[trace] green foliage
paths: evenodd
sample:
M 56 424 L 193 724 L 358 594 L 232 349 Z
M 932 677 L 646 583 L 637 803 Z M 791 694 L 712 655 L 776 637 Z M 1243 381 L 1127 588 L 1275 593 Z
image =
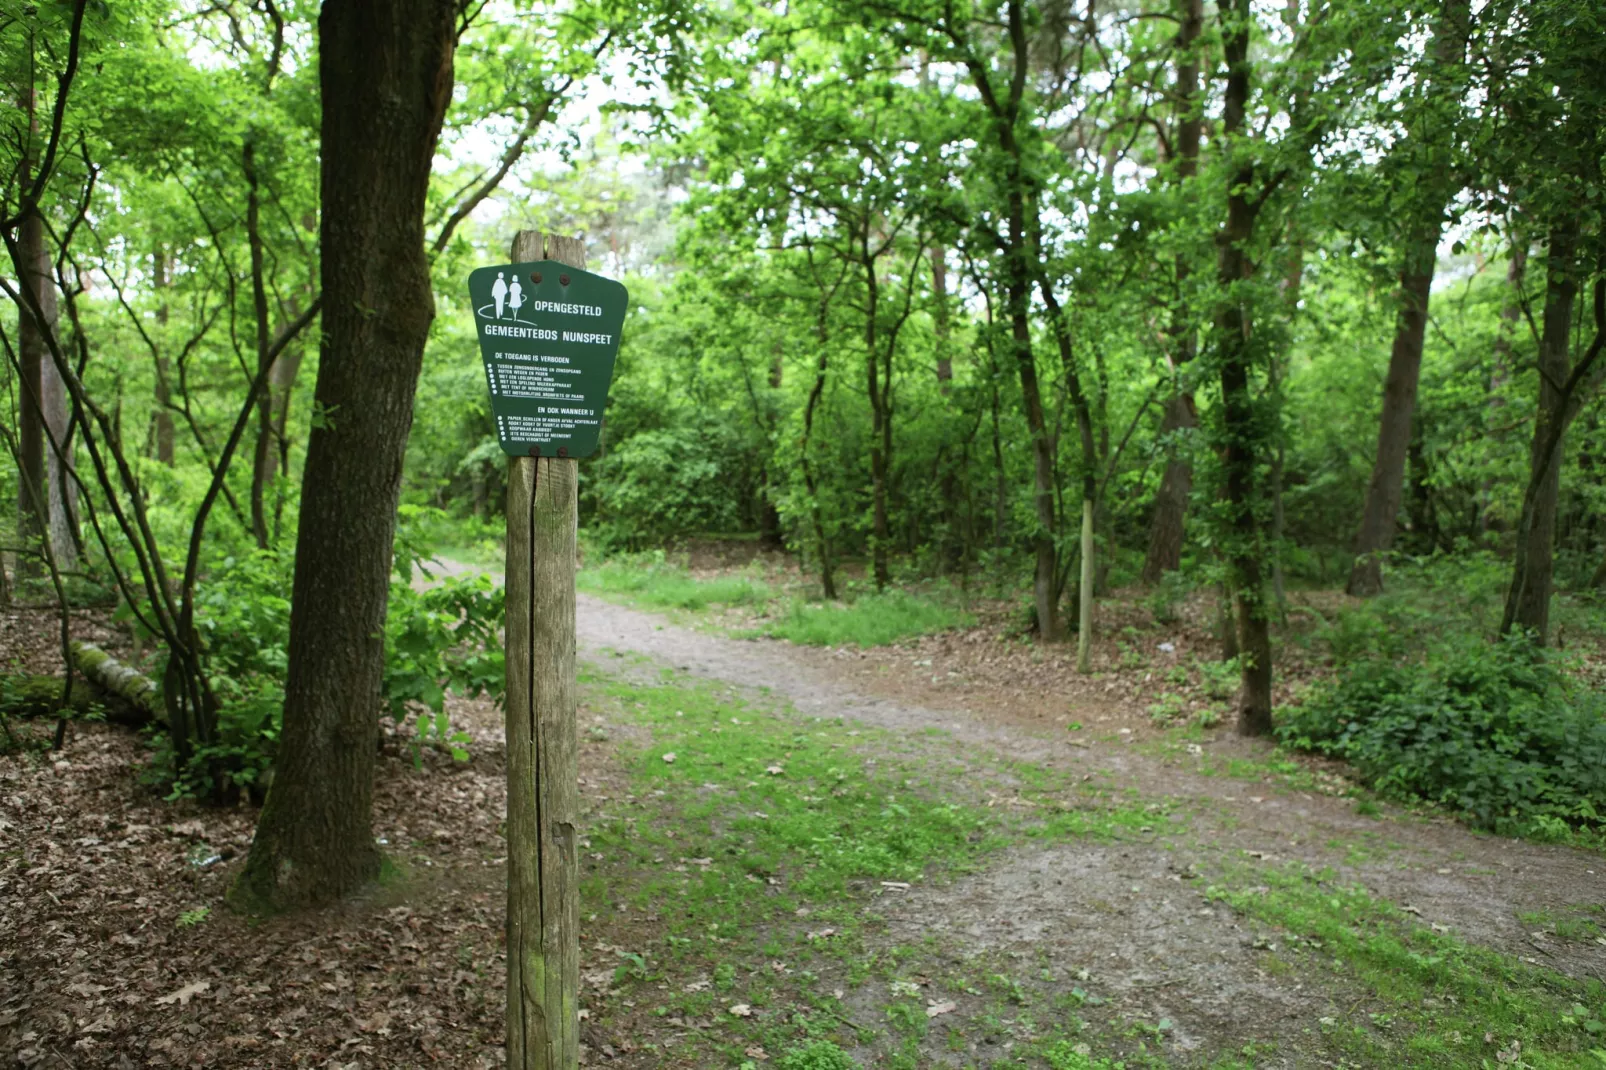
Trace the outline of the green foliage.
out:
M 1074 1044 L 1069 1041 L 1059 1041 L 1044 1051 L 1043 1055 L 1051 1070 L 1123 1070 L 1127 1064 L 1093 1056 L 1087 1044 Z
M 1340 666 L 1336 679 L 1316 684 L 1298 707 L 1284 709 L 1278 732 L 1283 742 L 1348 760 L 1381 793 L 1442 804 L 1483 828 L 1564 835 L 1571 826 L 1598 827 L 1606 818 L 1606 699 L 1569 678 L 1556 659 L 1520 637 L 1491 644 L 1477 639 L 1449 641 L 1436 646 L 1420 661 L 1372 655 Z
M 828 646 L 851 645 L 866 647 L 885 645 L 903 639 L 970 625 L 974 619 L 969 613 L 924 596 L 896 588 L 880 593 L 862 594 L 845 603 L 813 603 L 794 599 L 773 619 L 752 630 L 749 634 L 785 639 L 803 645 Z
M 175 927 L 181 929 L 194 927 L 206 921 L 210 915 L 210 906 L 201 906 L 193 909 L 181 912 L 176 919 Z
M 654 608 L 700 610 L 716 605 L 753 605 L 767 601 L 772 595 L 768 586 L 759 580 L 744 576 L 724 576 L 709 578 L 695 578 L 684 568 L 669 561 L 663 550 L 635 555 L 620 555 L 586 565 L 577 575 L 577 587 L 600 594 L 625 596 L 637 603 Z
M 286 555 L 251 553 L 225 560 L 197 589 L 197 629 L 202 639 L 211 689 L 218 702 L 217 737 L 198 747 L 187 768 L 177 769 L 169 737 L 155 737 L 155 755 L 147 778 L 171 787 L 171 797 L 210 795 L 220 788 L 225 796 L 252 785 L 271 767 L 280 731 L 287 666 L 293 560 Z M 424 556 L 414 522 L 439 520 L 432 511 L 409 509 L 397 537 L 396 562 L 385 626 L 384 707 L 398 723 L 417 713 L 419 742 L 443 746 L 462 759 L 467 736 L 451 729 L 444 701 L 448 689 L 467 696 L 490 694 L 499 700 L 505 684 L 500 632 L 504 593 L 482 574 L 446 576 Z
M 777 1062 L 778 1070 L 859 1070 L 860 1064 L 831 1041 L 821 1039 L 791 1048 Z
M 593 477 L 592 493 L 596 513 L 588 532 L 608 549 L 638 550 L 666 545 L 669 541 L 689 533 L 738 530 L 742 521 L 740 499 L 733 491 L 741 485 L 741 472 L 747 463 L 741 452 L 742 443 L 725 422 L 702 419 L 683 425 L 640 431 L 612 450 Z

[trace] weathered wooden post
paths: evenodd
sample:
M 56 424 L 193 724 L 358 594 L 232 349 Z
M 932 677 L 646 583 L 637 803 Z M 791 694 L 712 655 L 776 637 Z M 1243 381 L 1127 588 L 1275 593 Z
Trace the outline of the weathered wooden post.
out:
M 499 441 L 510 457 L 507 511 L 506 570 L 507 922 L 507 1067 L 511 1070 L 576 1070 L 579 1056 L 579 960 L 577 838 L 576 640 L 577 459 L 595 451 L 628 296 L 620 284 L 584 272 L 584 248 L 577 239 L 522 230 L 513 239 L 509 265 L 479 269 L 470 275 L 469 286 Z
M 577 545 L 577 459 L 556 456 L 510 457 L 507 505 L 506 574 L 506 697 L 508 893 L 507 938 L 507 1066 L 512 1070 L 568 1070 L 578 1066 L 579 941 L 578 926 L 575 576 Z M 578 240 L 523 230 L 514 237 L 510 259 L 515 263 L 549 259 L 584 268 L 584 251 Z

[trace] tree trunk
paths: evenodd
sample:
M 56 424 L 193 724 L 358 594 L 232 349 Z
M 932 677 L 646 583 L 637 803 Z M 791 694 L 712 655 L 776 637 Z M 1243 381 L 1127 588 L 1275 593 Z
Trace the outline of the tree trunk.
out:
M 422 353 L 434 311 L 422 220 L 433 155 L 451 92 L 455 5 L 444 0 L 344 0 L 325 4 L 319 18 L 319 72 L 322 95 L 321 250 L 323 336 L 315 396 L 321 415 L 309 438 L 297 546 L 283 724 L 276 774 L 235 896 L 249 907 L 277 907 L 335 899 L 376 878 L 381 862 L 371 829 L 375 741 L 383 671 L 384 624 L 400 478 Z
M 101 690 L 119 700 L 121 706 L 113 720 L 139 728 L 153 721 L 165 722 L 163 704 L 154 681 L 130 666 L 122 663 L 91 643 L 76 641 L 71 644 L 73 665 L 84 677 Z
M 1058 527 L 1055 504 L 1055 437 L 1046 420 L 1030 334 L 1029 312 L 1030 270 L 1025 259 L 1030 251 L 1026 248 L 1024 195 L 1018 188 L 1019 175 L 1009 194 L 1010 248 L 1006 251 L 1007 291 L 1012 340 L 1022 392 L 1023 407 L 1032 441 L 1036 524 L 1032 539 L 1034 551 L 1034 602 L 1039 636 L 1044 643 L 1061 641 L 1063 634 L 1058 612 L 1058 557 L 1056 541 Z
M 286 495 L 283 486 L 275 482 L 280 472 L 289 477 L 289 459 L 291 444 L 288 434 L 288 423 L 292 395 L 304 354 L 302 344 L 299 340 L 283 350 L 274 362 L 269 376 L 268 389 L 272 406 L 272 438 L 277 445 L 276 458 L 272 459 L 265 475 L 265 482 L 278 488 L 275 493 L 273 524 L 270 539 L 271 544 L 278 545 Z
M 868 231 L 863 242 L 867 292 L 865 336 L 867 387 L 872 419 L 870 453 L 872 484 L 872 556 L 873 578 L 878 590 L 883 590 L 890 582 L 888 551 L 891 542 L 887 498 L 892 445 L 891 380 L 891 356 L 889 351 L 883 378 L 877 327 L 879 287 L 875 260 L 869 249 Z
M 1421 182 L 1411 219 L 1406 223 L 1405 248 L 1399 279 L 1399 307 L 1384 390 L 1375 458 L 1355 547 L 1355 559 L 1346 589 L 1353 596 L 1371 597 L 1382 589 L 1381 561 L 1393 544 L 1399 511 L 1421 365 L 1429 301 L 1445 207 L 1452 193 L 1453 174 L 1448 157 L 1454 128 L 1451 120 L 1431 120 L 1405 148 L 1415 156 Z M 1469 27 L 1469 0 L 1445 0 L 1430 48 L 1434 61 L 1433 78 L 1424 92 L 1446 93 L 1460 82 L 1456 72 L 1464 58 Z
M 834 601 L 838 598 L 834 577 L 831 542 L 819 496 L 820 491 L 809 452 L 815 420 L 827 381 L 828 363 L 827 306 L 822 300 L 817 327 L 817 342 L 820 348 L 816 371 L 816 378 L 806 403 L 804 413 L 804 429 L 800 444 L 800 464 L 809 500 L 810 516 L 816 539 L 823 598 Z
M 1229 183 L 1226 225 L 1218 236 L 1217 276 L 1225 297 L 1217 310 L 1214 327 L 1219 352 L 1222 411 L 1226 442 L 1223 459 L 1229 533 L 1226 555 L 1232 582 L 1241 673 L 1236 726 L 1242 735 L 1263 735 L 1271 731 L 1271 649 L 1263 570 L 1264 548 L 1257 512 L 1256 471 L 1264 446 L 1251 389 L 1254 358 L 1249 337 L 1251 326 L 1241 297 L 1235 291 L 1252 270 L 1247 247 L 1254 233 L 1259 207 L 1248 198 L 1255 179 L 1253 162 L 1241 155 Z M 1231 0 L 1230 20 L 1223 25 L 1223 46 L 1227 72 L 1223 127 L 1229 141 L 1244 134 L 1250 90 L 1249 39 L 1252 15 L 1249 0 Z
M 156 460 L 171 468 L 175 463 L 175 427 L 171 407 L 171 394 L 168 357 L 159 355 L 155 359 L 155 409 L 153 415 L 153 432 Z M 168 293 L 171 285 L 168 260 L 165 249 L 158 247 L 153 257 L 153 277 L 152 284 L 157 296 L 156 320 L 158 329 L 159 354 L 166 350 L 166 331 L 170 316 Z
M 1148 548 L 1140 580 L 1148 587 L 1158 583 L 1165 572 L 1179 568 L 1185 533 L 1185 519 L 1192 488 L 1192 468 L 1182 444 L 1198 423 L 1193 394 L 1181 381 L 1180 373 L 1196 354 L 1195 328 L 1184 290 L 1192 270 L 1188 256 L 1180 254 L 1175 258 L 1175 275 L 1178 289 L 1170 333 L 1174 352 L 1171 369 L 1175 391 L 1166 404 L 1160 431 L 1162 445 L 1167 451 L 1167 463 L 1155 501 Z M 1203 0 L 1179 0 L 1181 20 L 1176 42 L 1178 58 L 1176 82 L 1177 108 L 1177 182 L 1184 183 L 1196 176 L 1203 117 L 1198 103 L 1200 64 L 1194 49 L 1203 29 Z
M 1546 296 L 1538 358 L 1538 404 L 1530 453 L 1530 476 L 1517 538 L 1513 574 L 1502 619 L 1502 634 L 1517 627 L 1530 633 L 1541 646 L 1547 642 L 1549 610 L 1553 584 L 1553 550 L 1562 463 L 1560 432 L 1564 431 L 1569 398 L 1562 388 L 1572 372 L 1569 349 L 1571 324 L 1577 291 L 1577 223 L 1567 221 L 1553 228 L 1549 236 L 1546 270 Z
M 946 249 L 941 245 L 935 245 L 930 252 L 933 291 L 936 352 L 936 377 L 944 396 L 952 390 L 953 369 L 950 339 L 949 295 L 947 281 Z
M 1494 359 L 1488 386 L 1487 416 L 1491 440 L 1498 441 L 1504 440 L 1504 434 L 1496 431 L 1504 419 L 1506 400 L 1502 392 L 1515 365 L 1515 356 L 1512 340 L 1522 316 L 1522 292 L 1524 285 L 1528 246 L 1526 237 L 1513 236 L 1506 278 L 1507 289 L 1501 311 L 1498 332 L 1493 344 Z M 1487 532 L 1498 532 L 1506 526 L 1496 511 L 1494 498 L 1495 480 L 1492 475 L 1484 479 L 1481 489 L 1480 530 Z
M 21 540 L 24 546 L 44 537 L 48 520 L 48 504 L 43 509 L 34 495 L 36 489 L 48 502 L 45 427 L 42 405 L 44 368 L 52 363 L 47 353 L 42 330 L 25 305 L 18 305 L 18 356 L 22 378 L 19 384 L 19 449 L 20 459 L 18 511 Z M 19 243 L 24 264 L 37 265 L 42 257 L 43 227 L 38 217 L 31 215 L 23 220 L 19 228 Z M 33 272 L 19 283 L 36 288 L 41 304 L 54 301 L 54 287 L 41 286 L 38 273 Z M 40 576 L 40 559 L 20 553 L 17 558 L 18 576 Z M 22 182 L 28 181 L 25 167 Z

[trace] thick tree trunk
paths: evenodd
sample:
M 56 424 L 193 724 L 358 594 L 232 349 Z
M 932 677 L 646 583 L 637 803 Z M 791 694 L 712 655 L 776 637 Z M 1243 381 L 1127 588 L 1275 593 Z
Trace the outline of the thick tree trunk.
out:
M 1254 233 L 1259 207 L 1248 198 L 1256 176 L 1251 162 L 1241 157 L 1229 184 L 1226 225 L 1218 236 L 1217 276 L 1226 295 L 1216 313 L 1214 328 L 1219 352 L 1222 411 L 1226 442 L 1223 460 L 1229 531 L 1225 553 L 1231 575 L 1241 673 L 1236 726 L 1242 735 L 1264 735 L 1271 731 L 1271 647 L 1263 570 L 1264 548 L 1257 511 L 1256 472 L 1264 446 L 1251 388 L 1253 358 L 1244 299 L 1234 292 L 1252 270 L 1247 247 Z M 1243 134 L 1250 91 L 1249 39 L 1252 14 L 1248 0 L 1232 0 L 1231 22 L 1223 25 L 1223 45 L 1228 72 L 1224 106 L 1224 130 L 1229 141 Z
M 1546 296 L 1538 355 L 1538 404 L 1530 453 L 1530 473 L 1523 516 L 1519 525 L 1513 572 L 1502 621 L 1502 634 L 1518 627 L 1532 634 L 1540 645 L 1547 643 L 1549 610 L 1553 585 L 1553 553 L 1562 461 L 1560 432 L 1564 432 L 1569 398 L 1562 388 L 1572 371 L 1569 347 L 1571 326 L 1577 291 L 1577 224 L 1570 221 L 1554 227 L 1549 236 L 1546 270 Z
M 1178 390 L 1166 404 L 1160 430 L 1161 441 L 1168 450 L 1168 458 L 1155 500 L 1147 553 L 1140 579 L 1145 586 L 1158 584 L 1165 573 L 1180 567 L 1185 535 L 1185 520 L 1192 489 L 1192 466 L 1181 451 L 1178 439 L 1197 427 L 1197 414 L 1191 391 Z
M 1382 589 L 1381 561 L 1393 545 L 1407 459 L 1412 439 L 1412 422 L 1420 373 L 1429 301 L 1444 213 L 1454 182 L 1448 159 L 1453 127 L 1449 120 L 1433 120 L 1405 148 L 1415 155 L 1421 184 L 1405 234 L 1405 248 L 1399 279 L 1399 306 L 1384 391 L 1375 459 L 1355 546 L 1355 559 L 1346 589 L 1351 596 L 1372 596 Z M 1455 73 L 1464 59 L 1469 21 L 1469 0 L 1445 0 L 1430 48 L 1435 61 L 1433 88 L 1443 93 L 1460 81 Z
M 1154 506 L 1148 547 L 1140 582 L 1150 586 L 1158 583 L 1165 572 L 1179 568 L 1185 533 L 1185 520 L 1192 489 L 1192 465 L 1183 449 L 1184 441 L 1198 424 L 1193 392 L 1182 383 L 1180 373 L 1196 354 L 1195 328 L 1184 290 L 1192 268 L 1186 254 L 1175 258 L 1175 274 L 1178 291 L 1171 325 L 1173 394 L 1166 404 L 1161 425 L 1161 440 L 1168 458 Z M 1196 175 L 1202 128 L 1202 113 L 1198 103 L 1200 64 L 1194 49 L 1203 30 L 1203 0 L 1179 0 L 1180 25 L 1176 41 L 1178 59 L 1176 81 L 1177 113 L 1176 179 L 1185 184 Z
M 375 741 L 381 696 L 384 622 L 402 464 L 422 354 L 434 311 L 422 220 L 431 164 L 452 86 L 455 5 L 447 0 L 329 0 L 319 16 L 319 70 L 322 93 L 321 256 L 323 336 L 315 399 L 324 415 L 309 438 L 297 545 L 284 716 L 276 773 L 236 895 L 248 908 L 277 907 L 335 899 L 376 878 L 381 862 L 371 829 Z

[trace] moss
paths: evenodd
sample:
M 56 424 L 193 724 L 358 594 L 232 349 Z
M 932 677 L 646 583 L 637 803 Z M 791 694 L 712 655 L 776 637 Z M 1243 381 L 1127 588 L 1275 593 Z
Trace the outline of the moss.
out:
M 0 676 L 0 713 L 18 717 L 33 717 L 54 715 L 63 708 L 62 700 L 63 682 L 60 677 L 44 674 L 15 674 Z M 74 678 L 66 707 L 73 715 L 86 716 L 97 708 L 97 698 L 93 689 L 84 681 Z

